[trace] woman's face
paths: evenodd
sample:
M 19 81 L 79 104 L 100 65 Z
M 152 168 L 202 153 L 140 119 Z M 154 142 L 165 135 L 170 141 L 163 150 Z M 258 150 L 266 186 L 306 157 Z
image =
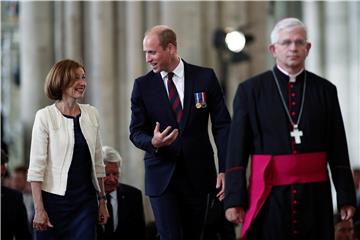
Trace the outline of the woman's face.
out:
M 80 67 L 81 68 L 76 69 L 75 72 L 75 78 L 73 81 L 72 86 L 71 84 L 68 88 L 67 87 L 63 93 L 63 99 L 66 98 L 72 98 L 77 100 L 78 99 L 83 97 L 84 95 L 87 83 L 86 80 L 85 73 L 84 69 Z

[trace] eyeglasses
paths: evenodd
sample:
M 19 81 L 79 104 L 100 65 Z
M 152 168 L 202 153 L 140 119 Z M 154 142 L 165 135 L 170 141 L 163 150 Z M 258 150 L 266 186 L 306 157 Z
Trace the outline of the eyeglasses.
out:
M 299 39 L 294 41 L 289 40 L 285 40 L 278 42 L 277 43 L 282 46 L 287 47 L 291 46 L 294 43 L 296 47 L 300 47 L 301 45 L 301 47 L 306 45 L 307 41 L 303 39 Z

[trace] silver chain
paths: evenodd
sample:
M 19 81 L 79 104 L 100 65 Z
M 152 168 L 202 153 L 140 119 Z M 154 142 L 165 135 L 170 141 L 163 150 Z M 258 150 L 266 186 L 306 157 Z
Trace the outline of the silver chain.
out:
M 295 126 L 299 126 L 303 110 L 305 97 L 306 83 L 307 77 L 305 69 L 304 71 L 304 82 L 302 96 L 301 104 L 300 109 L 299 115 L 297 120 L 296 125 L 293 121 L 291 117 L 283 95 L 280 87 L 279 82 L 273 69 L 272 72 L 276 83 L 279 94 L 280 95 L 283 106 L 287 114 L 289 120 L 293 127 Z

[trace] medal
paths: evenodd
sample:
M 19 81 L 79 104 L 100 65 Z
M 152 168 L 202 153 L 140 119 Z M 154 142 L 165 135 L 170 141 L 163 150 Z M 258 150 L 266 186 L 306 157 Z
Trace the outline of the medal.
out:
M 196 92 L 198 93 L 194 93 L 195 103 L 195 107 L 198 109 L 202 108 L 206 108 L 207 106 L 206 100 L 206 96 L 205 92 Z
M 206 97 L 205 92 L 201 92 L 201 98 L 202 96 L 201 100 L 202 98 L 201 106 L 202 108 L 206 108 L 207 106 L 206 101 Z

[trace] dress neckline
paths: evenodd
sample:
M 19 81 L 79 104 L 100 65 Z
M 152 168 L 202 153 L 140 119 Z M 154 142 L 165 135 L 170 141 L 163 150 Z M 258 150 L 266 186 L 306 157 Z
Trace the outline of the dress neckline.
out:
M 62 113 L 63 116 L 67 118 L 74 119 L 78 118 L 82 115 L 81 114 L 80 112 L 79 114 L 75 116 L 67 115 Z

